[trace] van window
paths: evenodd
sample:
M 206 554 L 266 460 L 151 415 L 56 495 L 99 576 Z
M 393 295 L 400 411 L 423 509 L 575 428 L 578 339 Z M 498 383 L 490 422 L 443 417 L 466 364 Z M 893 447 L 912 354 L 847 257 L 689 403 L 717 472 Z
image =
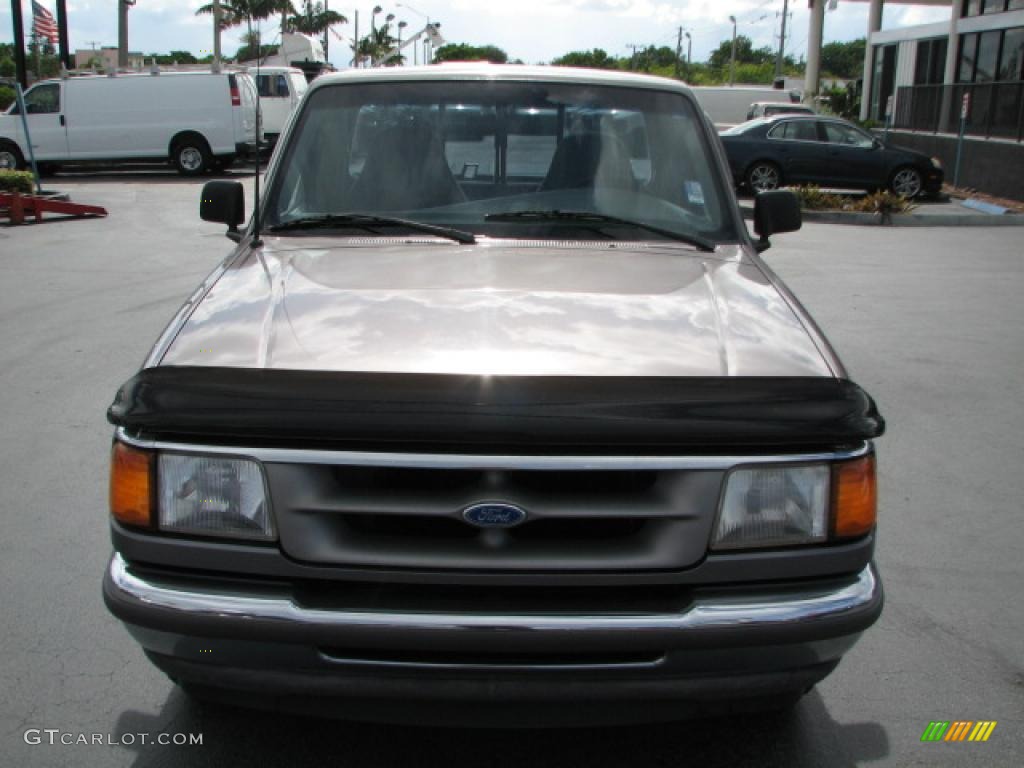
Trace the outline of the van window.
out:
M 60 88 L 58 83 L 36 85 L 24 94 L 24 98 L 27 114 L 52 114 L 60 112 Z M 15 103 L 9 114 L 20 114 L 17 103 Z
M 290 94 L 290 90 L 287 78 L 284 74 L 260 74 L 257 79 L 259 95 L 262 98 L 287 98 Z

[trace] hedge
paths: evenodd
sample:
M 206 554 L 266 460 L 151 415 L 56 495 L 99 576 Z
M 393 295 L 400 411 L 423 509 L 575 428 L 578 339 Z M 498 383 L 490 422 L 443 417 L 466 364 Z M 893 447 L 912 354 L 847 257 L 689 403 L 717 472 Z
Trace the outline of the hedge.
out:
M 27 194 L 32 194 L 34 190 L 34 177 L 32 173 L 25 171 L 16 171 L 0 170 L 0 192 L 11 192 L 15 191 Z

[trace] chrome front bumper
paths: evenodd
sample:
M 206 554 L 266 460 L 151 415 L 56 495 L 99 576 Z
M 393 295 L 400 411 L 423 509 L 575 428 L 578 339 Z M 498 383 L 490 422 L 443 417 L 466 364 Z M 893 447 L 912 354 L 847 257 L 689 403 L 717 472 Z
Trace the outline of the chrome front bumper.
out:
M 510 634 L 525 633 L 642 633 L 685 635 L 723 630 L 751 632 L 792 627 L 810 627 L 821 621 L 835 621 L 881 605 L 881 586 L 873 565 L 868 566 L 849 583 L 833 588 L 811 587 L 796 592 L 793 588 L 754 597 L 697 597 L 687 610 L 678 613 L 566 615 L 466 614 L 324 610 L 300 607 L 287 597 L 205 589 L 185 582 L 178 584 L 158 583 L 135 574 L 119 553 L 113 553 L 104 587 L 108 603 L 117 616 L 129 621 L 119 608 L 173 613 L 181 621 L 225 623 L 273 627 L 276 637 L 286 633 L 289 628 L 313 629 L 330 634 L 342 633 L 393 632 L 420 634 L 473 632 Z
M 827 675 L 881 612 L 882 587 L 872 564 L 850 577 L 752 588 L 744 595 L 733 590 L 695 589 L 677 611 L 556 613 L 464 611 L 313 608 L 296 603 L 287 584 L 260 587 L 136 568 L 115 552 L 104 579 L 104 600 L 160 669 L 195 692 L 245 705 L 374 721 L 510 725 L 619 723 L 674 719 L 686 713 L 730 710 L 740 702 L 797 696 Z

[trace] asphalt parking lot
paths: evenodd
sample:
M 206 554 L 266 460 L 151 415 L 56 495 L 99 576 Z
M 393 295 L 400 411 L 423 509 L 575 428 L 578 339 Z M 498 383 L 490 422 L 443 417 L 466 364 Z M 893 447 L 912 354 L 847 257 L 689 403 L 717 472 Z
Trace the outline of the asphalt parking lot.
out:
M 879 443 L 882 500 L 878 561 L 887 594 L 886 611 L 835 672 L 786 716 L 751 715 L 642 727 L 577 730 L 502 731 L 366 725 L 199 706 L 190 702 L 144 659 L 138 647 L 103 607 L 99 583 L 110 549 L 106 525 L 106 478 L 110 431 L 103 415 L 118 385 L 133 373 L 180 302 L 232 247 L 219 226 L 198 221 L 200 183 L 156 173 L 56 177 L 46 186 L 70 192 L 74 200 L 107 206 L 110 218 L 0 228 L 0 368 L 5 439 L 0 444 L 0 577 L 4 583 L 0 668 L 0 764 L 14 766 L 413 766 L 786 766 L 1019 766 L 1024 758 L 1024 525 L 1024 405 L 1021 401 L 1024 348 L 1024 232 L 1018 228 L 862 228 L 809 224 L 799 233 L 779 237 L 765 257 L 815 315 L 859 383 L 876 397 L 890 427 Z M 27 729 L 53 729 L 74 734 L 202 733 L 202 746 L 76 745 L 26 744 Z M 998 725 L 987 743 L 920 743 L 922 732 L 931 720 L 996 720 Z

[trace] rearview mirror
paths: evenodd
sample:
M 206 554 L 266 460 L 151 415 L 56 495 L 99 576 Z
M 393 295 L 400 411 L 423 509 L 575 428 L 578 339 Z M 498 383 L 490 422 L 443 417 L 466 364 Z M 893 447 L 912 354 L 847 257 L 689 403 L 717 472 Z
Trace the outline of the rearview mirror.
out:
M 762 252 L 770 246 L 769 238 L 774 234 L 800 230 L 802 223 L 802 218 L 800 204 L 795 194 L 788 190 L 776 190 L 759 193 L 754 199 L 754 229 L 759 238 L 757 245 L 758 252 Z
M 237 227 L 245 221 L 245 212 L 244 189 L 241 183 L 233 181 L 210 181 L 205 184 L 202 193 L 200 208 L 200 216 L 202 220 L 212 222 L 223 223 L 228 226 L 227 237 L 238 243 L 241 237 Z

